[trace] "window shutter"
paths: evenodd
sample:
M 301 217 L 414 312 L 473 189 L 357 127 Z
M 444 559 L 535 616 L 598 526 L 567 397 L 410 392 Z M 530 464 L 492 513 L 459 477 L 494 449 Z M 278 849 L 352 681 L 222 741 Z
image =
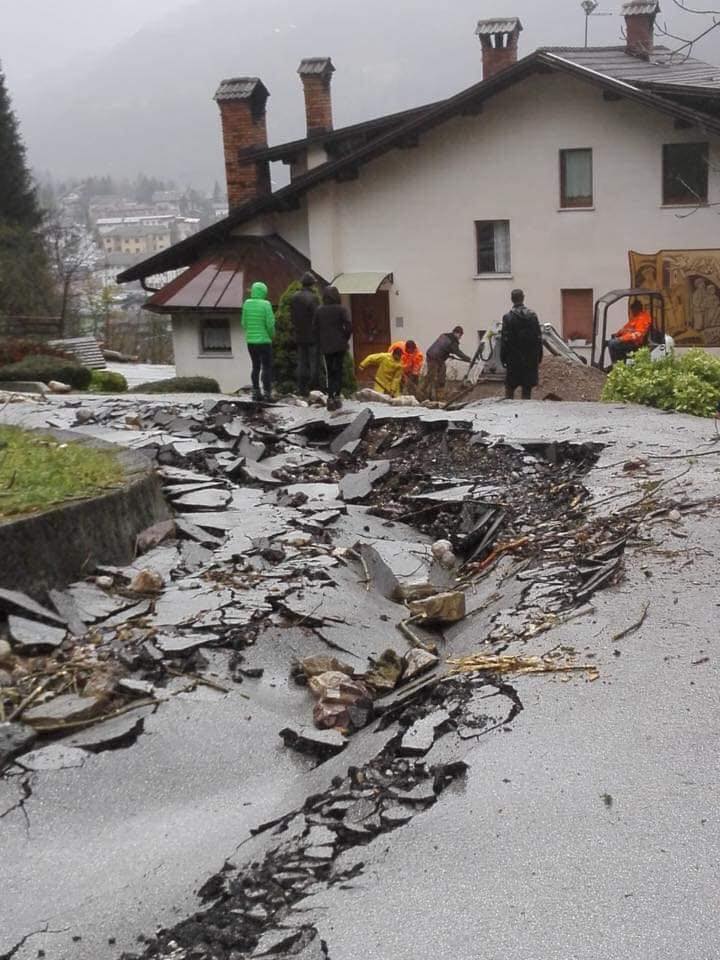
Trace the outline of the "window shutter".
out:
M 562 291 L 562 311 L 563 335 L 566 340 L 574 340 L 583 339 L 591 342 L 593 333 L 593 289 L 567 289 Z

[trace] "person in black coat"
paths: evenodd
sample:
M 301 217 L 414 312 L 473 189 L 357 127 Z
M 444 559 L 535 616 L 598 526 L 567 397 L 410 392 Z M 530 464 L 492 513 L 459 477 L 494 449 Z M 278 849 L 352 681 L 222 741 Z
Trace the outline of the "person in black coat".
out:
M 317 343 L 313 331 L 313 320 L 319 301 L 313 289 L 315 285 L 315 277 L 309 271 L 301 278 L 302 288 L 293 295 L 290 301 L 290 314 L 297 355 L 297 381 L 298 391 L 301 396 L 306 396 L 310 390 L 318 387 L 320 357 Z
M 541 330 L 537 314 L 524 304 L 524 294 L 522 290 L 513 290 L 511 296 L 513 306 L 510 312 L 504 315 L 502 323 L 500 358 L 506 369 L 505 394 L 507 399 L 513 399 L 517 387 L 521 388 L 522 399 L 531 399 L 532 387 L 537 386 L 539 377 L 539 366 L 542 360 L 543 343 Z
M 313 324 L 313 333 L 320 352 L 324 357 L 327 371 L 328 389 L 328 409 L 332 410 L 339 409 L 342 404 L 340 397 L 341 392 L 344 362 L 352 332 L 352 325 L 347 308 L 342 305 L 339 290 L 331 286 L 325 289 L 323 296 L 323 305 L 316 309 Z

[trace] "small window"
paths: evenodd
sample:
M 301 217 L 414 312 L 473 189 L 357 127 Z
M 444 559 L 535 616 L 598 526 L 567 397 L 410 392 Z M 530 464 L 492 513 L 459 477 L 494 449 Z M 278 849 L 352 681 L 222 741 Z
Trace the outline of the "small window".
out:
M 561 191 L 560 204 L 561 208 L 580 208 L 593 207 L 593 174 L 592 149 L 569 149 L 560 151 L 560 171 Z
M 509 274 L 511 270 L 510 239 L 509 220 L 497 220 L 493 221 L 476 221 L 477 274 Z
M 206 318 L 201 321 L 200 338 L 201 336 L 201 352 L 206 353 L 230 353 L 232 349 L 231 344 L 230 323 L 228 318 Z
M 673 205 L 706 204 L 708 199 L 708 170 L 709 164 L 708 143 L 699 143 L 667 144 L 663 145 L 663 205 Z

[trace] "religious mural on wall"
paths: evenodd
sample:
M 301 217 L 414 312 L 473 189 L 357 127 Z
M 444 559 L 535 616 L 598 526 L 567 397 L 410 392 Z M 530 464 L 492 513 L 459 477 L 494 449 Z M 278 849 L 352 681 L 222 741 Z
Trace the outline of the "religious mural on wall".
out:
M 629 255 L 631 283 L 632 287 L 659 290 L 664 294 L 666 331 L 672 336 L 678 346 L 720 347 L 720 249 L 698 249 L 694 250 L 666 250 L 651 254 L 642 254 L 631 251 Z

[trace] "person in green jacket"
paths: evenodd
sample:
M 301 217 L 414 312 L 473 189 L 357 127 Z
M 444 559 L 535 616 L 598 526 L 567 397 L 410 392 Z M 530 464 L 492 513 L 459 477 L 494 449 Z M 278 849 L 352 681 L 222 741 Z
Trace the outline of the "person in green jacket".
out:
M 268 288 L 264 282 L 254 282 L 251 288 L 251 295 L 243 304 L 241 323 L 244 330 L 252 365 L 252 375 L 253 399 L 258 401 L 264 398 L 259 389 L 261 378 L 265 400 L 272 400 L 273 355 L 272 342 L 274 336 L 276 322 L 272 307 L 268 299 Z

